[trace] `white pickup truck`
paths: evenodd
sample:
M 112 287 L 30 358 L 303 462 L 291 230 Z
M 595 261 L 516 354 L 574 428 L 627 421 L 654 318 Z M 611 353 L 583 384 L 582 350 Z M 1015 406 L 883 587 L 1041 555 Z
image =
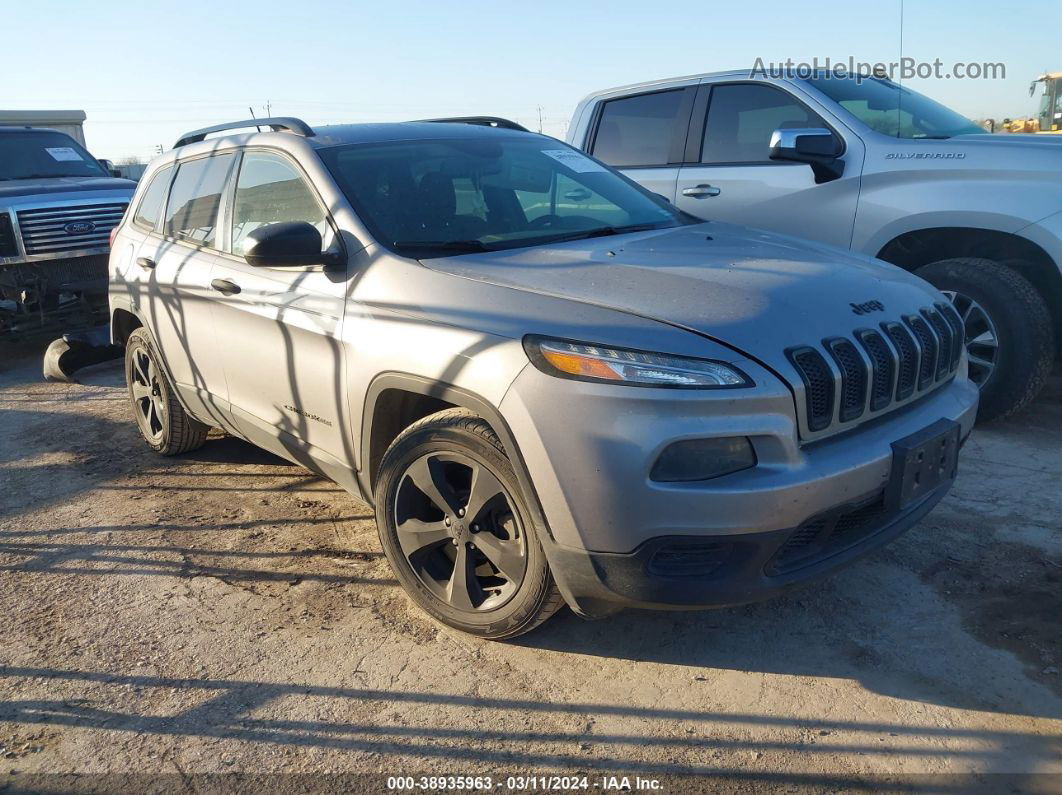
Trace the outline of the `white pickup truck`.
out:
M 1052 368 L 1062 329 L 1062 136 L 990 135 L 959 114 L 922 95 L 881 78 L 818 75 L 806 79 L 757 77 L 744 70 L 657 81 L 596 92 L 579 103 L 569 129 L 568 140 L 696 217 L 769 229 L 846 248 L 918 273 L 948 295 L 964 319 L 971 377 L 981 388 L 980 420 L 1006 416 L 1028 404 L 1043 386 Z

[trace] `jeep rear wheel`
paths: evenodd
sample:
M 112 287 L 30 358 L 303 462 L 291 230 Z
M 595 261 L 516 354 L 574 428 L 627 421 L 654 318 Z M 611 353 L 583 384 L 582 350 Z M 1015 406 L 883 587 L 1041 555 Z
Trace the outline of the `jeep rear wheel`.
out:
M 383 549 L 404 590 L 416 604 L 445 625 L 489 639 L 508 639 L 529 631 L 547 619 L 564 604 L 552 578 L 526 500 L 498 438 L 486 422 L 465 410 L 451 409 L 430 416 L 409 427 L 391 445 L 383 459 L 375 492 L 377 524 Z
M 1046 302 L 1033 286 L 1018 272 L 998 262 L 976 258 L 957 258 L 930 263 L 917 270 L 917 274 L 931 283 L 947 296 L 963 320 L 970 378 L 980 389 L 979 422 L 1006 417 L 1027 406 L 1040 392 L 1050 373 L 1055 354 L 1052 322 Z
M 141 435 L 150 447 L 163 455 L 175 455 L 196 449 L 204 443 L 210 428 L 189 416 L 174 394 L 174 390 L 164 371 L 149 334 L 141 327 L 129 334 L 125 352 L 125 371 L 132 411 Z

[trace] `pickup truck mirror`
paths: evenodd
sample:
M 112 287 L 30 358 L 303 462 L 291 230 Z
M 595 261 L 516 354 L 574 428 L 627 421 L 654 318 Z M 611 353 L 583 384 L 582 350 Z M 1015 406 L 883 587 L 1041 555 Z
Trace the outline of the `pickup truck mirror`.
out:
M 773 132 L 770 141 L 769 158 L 773 160 L 796 162 L 809 164 L 813 170 L 817 183 L 824 183 L 838 178 L 843 174 L 844 162 L 838 159 L 842 151 L 841 143 L 831 131 L 823 128 L 797 128 L 795 129 L 778 129 Z
M 250 265 L 258 267 L 280 267 L 288 266 L 335 265 L 339 258 L 335 253 L 322 251 L 322 236 L 313 225 L 303 221 L 274 223 L 259 227 L 248 234 L 243 243 L 243 256 Z
M 111 177 L 121 177 L 121 173 L 119 169 L 116 168 L 111 160 L 107 159 L 98 159 L 98 162 Z

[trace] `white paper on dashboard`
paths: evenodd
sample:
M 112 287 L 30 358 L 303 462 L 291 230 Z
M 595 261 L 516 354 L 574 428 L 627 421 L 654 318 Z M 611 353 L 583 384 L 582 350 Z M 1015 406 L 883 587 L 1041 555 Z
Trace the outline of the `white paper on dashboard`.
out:
M 53 147 L 45 149 L 53 159 L 57 161 L 82 161 L 83 159 L 79 153 L 74 149 L 70 147 Z
M 603 166 L 574 150 L 562 149 L 557 149 L 553 150 L 542 150 L 542 153 L 554 159 L 577 173 L 593 172 L 606 170 Z

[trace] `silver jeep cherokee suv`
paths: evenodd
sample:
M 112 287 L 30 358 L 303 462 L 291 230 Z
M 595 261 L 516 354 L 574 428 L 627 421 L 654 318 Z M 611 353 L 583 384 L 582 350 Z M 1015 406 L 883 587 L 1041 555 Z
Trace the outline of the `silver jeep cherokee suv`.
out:
M 110 265 L 113 339 L 126 346 L 126 372 L 133 412 L 147 444 L 164 455 L 191 450 L 216 426 L 323 475 L 374 506 L 383 550 L 406 592 L 422 609 L 450 626 L 488 638 L 510 638 L 537 626 L 565 602 L 583 617 L 606 615 L 621 606 L 702 607 L 752 602 L 831 571 L 906 531 L 940 500 L 954 479 L 958 447 L 973 425 L 978 393 L 968 378 L 960 321 L 941 292 L 898 268 L 834 248 L 724 224 L 698 222 L 605 165 L 553 139 L 487 118 L 311 128 L 297 119 L 232 123 L 190 133 L 150 166 L 116 235 Z M 270 132 L 231 133 L 258 124 Z

